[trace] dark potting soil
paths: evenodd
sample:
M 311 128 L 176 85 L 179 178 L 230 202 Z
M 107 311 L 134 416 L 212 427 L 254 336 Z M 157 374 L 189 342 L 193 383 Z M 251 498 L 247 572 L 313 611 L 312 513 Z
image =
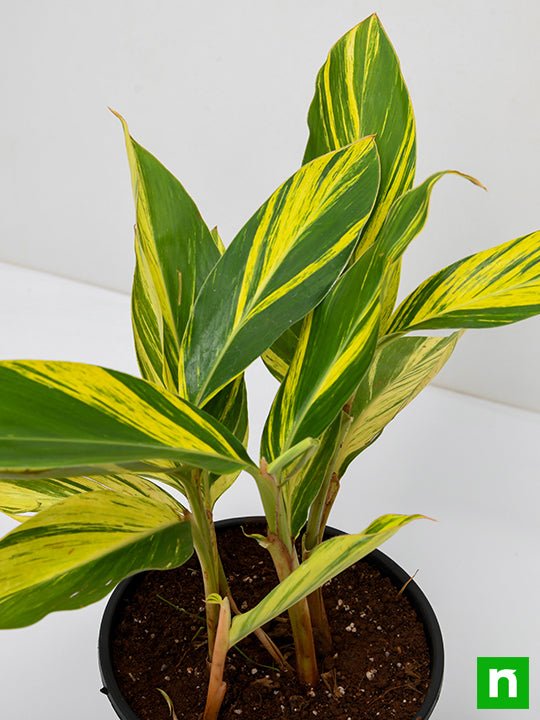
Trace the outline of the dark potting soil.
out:
M 324 587 L 325 602 L 334 638 L 334 655 L 323 662 L 321 682 L 314 689 L 301 685 L 293 673 L 276 671 L 272 660 L 256 639 L 248 637 L 229 653 L 225 679 L 228 689 L 219 720 L 315 720 L 415 720 L 429 684 L 430 657 L 423 627 L 406 598 L 376 569 L 361 560 Z M 198 720 L 204 707 L 208 674 L 204 625 L 204 596 L 200 570 L 196 558 L 177 570 L 146 572 L 122 606 L 113 641 L 113 664 L 122 693 L 141 720 L 168 720 L 170 715 L 166 702 L 156 688 L 164 690 L 172 700 L 178 720 Z M 219 532 L 220 550 L 236 603 L 245 610 L 257 603 L 276 583 L 276 576 L 267 552 L 237 527 Z M 265 628 L 293 665 L 293 648 L 287 617 L 272 620 Z

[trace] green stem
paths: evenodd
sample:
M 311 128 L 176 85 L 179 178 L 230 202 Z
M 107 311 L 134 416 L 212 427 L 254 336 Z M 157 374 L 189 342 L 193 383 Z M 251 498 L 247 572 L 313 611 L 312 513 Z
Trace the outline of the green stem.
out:
M 322 542 L 329 515 L 339 488 L 339 478 L 336 473 L 332 473 L 329 483 L 324 484 L 324 500 L 317 509 L 316 521 L 312 526 L 312 533 L 309 538 L 305 534 L 304 541 L 303 557 L 304 562 L 316 546 Z M 320 587 L 308 596 L 307 600 L 311 615 L 316 640 L 319 651 L 324 658 L 333 653 L 333 639 L 325 608 L 323 588 Z
M 288 611 L 295 646 L 297 671 L 300 681 L 311 686 L 315 686 L 319 680 L 319 676 L 309 607 L 306 598 L 291 607 Z M 269 533 L 268 538 L 268 549 L 273 560 L 280 582 L 287 578 L 298 565 L 298 558 L 295 550 L 291 553 L 278 536 Z
M 258 628 L 253 632 L 263 646 L 278 665 L 280 669 L 284 672 L 288 671 L 292 669 L 284 657 L 279 649 L 270 637 L 265 632 L 262 628 Z M 220 561 L 220 594 L 224 597 L 228 598 L 232 612 L 237 615 L 241 613 L 233 597 L 221 560 Z M 236 649 L 241 652 L 238 646 Z
M 343 409 L 340 418 L 334 422 L 339 422 L 339 427 L 331 461 L 328 466 L 328 470 L 310 509 L 306 530 L 303 539 L 303 561 L 307 559 L 312 551 L 322 542 L 329 515 L 339 488 L 339 478 L 335 469 L 336 461 L 351 424 L 352 419 L 349 414 L 349 405 Z M 324 603 L 323 588 L 319 588 L 308 596 L 308 603 L 317 644 L 320 652 L 323 656 L 331 655 L 333 648 L 332 636 Z
M 272 558 L 280 583 L 298 566 L 298 558 L 290 529 L 291 525 L 288 511 L 279 482 L 269 471 L 266 461 L 262 458 L 260 470 L 254 474 L 258 487 L 265 491 L 261 495 L 268 526 L 267 548 Z M 288 610 L 295 647 L 297 673 L 301 682 L 313 686 L 317 684 L 319 677 L 311 620 L 307 600 L 304 599 Z
M 304 546 L 308 553 L 314 549 L 322 540 L 330 511 L 336 496 L 336 483 L 339 488 L 339 479 L 336 466 L 340 451 L 352 424 L 353 417 L 349 415 L 352 399 L 344 407 L 339 417 L 333 422 L 339 422 L 339 427 L 333 450 L 333 454 L 328 466 L 328 470 L 319 490 L 311 506 L 303 542 Z
M 333 473 L 330 484 L 328 488 L 327 494 L 320 521 L 319 539 L 319 543 L 323 541 L 324 534 L 328 521 L 330 513 L 338 494 L 340 486 L 340 478 L 337 473 Z
M 212 594 L 219 594 L 220 588 L 220 562 L 216 534 L 211 509 L 206 500 L 208 496 L 207 487 L 207 473 L 202 473 L 198 470 L 192 472 L 192 482 L 186 485 L 186 494 L 190 505 L 192 516 L 192 531 L 194 548 L 200 562 L 203 578 L 205 598 Z M 205 603 L 209 651 L 209 657 L 212 659 L 219 616 L 219 606 L 212 603 Z

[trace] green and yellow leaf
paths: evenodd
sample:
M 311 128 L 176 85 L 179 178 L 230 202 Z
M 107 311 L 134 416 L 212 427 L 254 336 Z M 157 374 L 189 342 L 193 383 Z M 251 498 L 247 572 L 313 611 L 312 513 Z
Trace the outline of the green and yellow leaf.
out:
M 460 332 L 447 337 L 398 337 L 389 340 L 377 350 L 370 367 L 356 391 L 355 398 L 349 411 L 352 419 L 336 461 L 335 469 L 341 477 L 351 461 L 377 438 L 392 419 L 408 405 L 432 380 L 450 357 L 460 336 Z
M 278 382 L 282 382 L 287 373 L 288 369 L 297 346 L 302 326 L 302 321 L 299 321 L 286 330 L 262 355 L 262 360 L 270 372 Z
M 379 162 L 373 138 L 365 138 L 349 146 L 316 159 L 301 168 L 271 196 L 240 231 L 209 276 L 199 295 L 181 347 L 179 388 L 182 395 L 198 405 L 203 405 L 241 372 L 289 327 L 306 314 L 324 297 L 344 267 L 370 214 L 377 193 L 379 178 Z
M 247 394 L 244 375 L 238 377 L 211 399 L 203 409 L 219 420 L 246 447 L 248 442 L 249 430 Z M 212 507 L 225 491 L 230 488 L 239 475 L 240 469 L 232 473 L 221 475 L 211 474 L 210 479 L 210 498 Z
M 340 277 L 333 289 L 318 307 L 305 318 L 297 348 L 287 375 L 279 390 L 268 417 L 263 438 L 262 456 L 272 460 L 306 437 L 319 437 L 332 422 L 350 398 L 368 367 L 375 350 L 378 334 L 380 285 L 384 260 L 370 249 Z
M 377 16 L 371 16 L 346 33 L 332 48 L 317 77 L 315 94 L 309 110 L 308 122 L 310 133 L 304 158 L 304 162 L 346 145 L 366 135 L 375 135 L 381 163 L 381 183 L 375 209 L 363 233 L 357 253 L 362 252 L 373 243 L 394 200 L 411 187 L 414 177 L 416 161 L 416 131 L 412 106 L 401 72 L 398 58 Z
M 309 510 L 314 500 L 332 473 L 341 438 L 342 418 L 342 412 L 330 425 L 321 436 L 319 444 L 316 450 L 304 467 L 292 476 L 287 478 L 283 488 L 289 512 L 292 537 L 297 538 L 304 527 L 308 517 Z
M 395 200 L 382 226 L 377 239 L 377 247 L 386 254 L 388 266 L 385 275 L 385 286 L 381 303 L 381 320 L 380 327 L 381 335 L 385 332 L 390 318 L 394 310 L 399 288 L 401 264 L 401 257 L 410 243 L 420 232 L 424 226 L 427 218 L 432 189 L 439 179 L 449 174 L 455 174 L 468 180 L 479 187 L 484 187 L 478 180 L 471 176 L 455 170 L 448 170 L 433 174 L 417 187 L 408 191 Z
M 455 170 L 448 170 L 433 174 L 417 187 L 406 192 L 394 201 L 377 237 L 377 247 L 386 257 L 386 265 L 381 302 L 381 311 L 380 332 L 383 334 L 394 309 L 400 282 L 401 257 L 412 240 L 420 233 L 426 222 L 432 190 L 436 183 L 445 175 L 454 174 L 464 178 L 480 187 L 485 187 L 473 177 Z M 301 324 L 296 324 L 280 337 L 263 355 L 263 359 L 270 372 L 281 382 L 286 375 L 299 339 Z
M 540 313 L 540 230 L 527 235 L 475 254 L 456 262 L 431 276 L 403 301 L 393 317 L 387 333 L 402 333 L 424 328 L 484 328 L 510 324 Z
M 230 633 L 229 642 L 230 648 L 255 630 L 281 614 L 346 569 L 364 557 L 391 537 L 403 526 L 416 519 L 422 519 L 422 515 L 386 515 L 377 519 L 363 532 L 359 534 L 338 536 L 327 540 L 317 546 L 307 559 L 283 581 L 266 595 L 254 608 L 233 618 Z
M 381 179 L 376 205 L 363 231 L 356 249 L 356 259 L 371 245 L 378 241 L 378 233 L 395 200 L 412 186 L 415 171 L 416 157 L 415 122 L 411 103 L 401 72 L 397 56 L 377 16 L 372 15 L 348 32 L 334 45 L 317 76 L 315 94 L 308 113 L 309 136 L 304 162 L 349 144 L 367 135 L 374 135 L 381 161 Z M 263 356 L 264 361 L 272 374 L 280 381 L 285 377 L 297 344 L 300 328 L 294 327 L 276 341 Z M 393 308 L 395 297 L 390 285 L 386 302 Z M 397 293 L 399 262 L 393 272 L 393 283 Z M 383 303 L 383 319 L 388 314 Z
M 109 593 L 120 580 L 142 570 L 171 568 L 183 564 L 193 552 L 190 523 L 170 507 L 147 497 L 127 495 L 109 491 L 98 491 L 79 494 L 59 502 L 16 528 L 0 541 L 0 628 L 14 628 L 33 624 L 52 611 L 76 609 L 97 601 Z
M 115 113 L 122 123 L 131 173 L 136 212 L 136 231 L 135 238 L 136 266 L 132 296 L 132 315 L 135 344 L 141 372 L 145 378 L 173 392 L 177 389 L 178 359 L 179 346 L 195 299 L 203 283 L 220 256 L 220 251 L 193 201 L 180 183 L 159 161 L 132 138 L 126 122 L 119 114 Z
M 163 471 L 162 463 L 184 463 L 219 473 L 233 472 L 251 464 L 244 447 L 227 429 L 211 416 L 172 394 L 145 381 L 116 371 L 78 363 L 39 361 L 5 361 L 0 363 L 0 477 L 69 477 L 123 472 L 120 468 L 150 473 Z
M 113 474 L 89 477 L 84 476 L 68 478 L 36 478 L 0 479 L 0 511 L 12 516 L 25 516 L 18 519 L 26 519 L 25 513 L 37 513 L 47 509 L 65 498 L 85 492 L 90 492 L 102 490 L 110 490 L 124 494 L 148 497 L 177 509 L 181 506 L 178 502 L 159 486 L 147 479 L 137 475 L 127 473 L 120 475 Z
M 401 257 L 410 243 L 420 232 L 424 226 L 428 215 L 431 193 L 436 183 L 445 176 L 450 174 L 459 176 L 480 187 L 485 188 L 476 178 L 456 170 L 447 170 L 435 173 L 418 186 L 408 191 L 395 200 L 382 226 L 378 236 L 377 243 L 379 250 L 385 254 L 388 262 L 396 261 Z

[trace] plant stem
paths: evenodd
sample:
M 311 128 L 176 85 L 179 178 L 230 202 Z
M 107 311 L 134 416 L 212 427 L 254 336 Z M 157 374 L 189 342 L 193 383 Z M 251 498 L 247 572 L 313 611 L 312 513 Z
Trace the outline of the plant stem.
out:
M 307 599 L 311 618 L 313 626 L 316 644 L 322 657 L 327 657 L 333 653 L 333 640 L 324 602 L 322 588 L 319 588 L 309 595 Z
M 291 607 L 288 612 L 295 646 L 297 671 L 300 682 L 313 686 L 317 684 L 319 676 L 309 607 L 306 598 Z M 298 565 L 298 558 L 293 545 L 293 552 L 290 552 L 280 538 L 270 533 L 268 539 L 268 549 L 272 558 L 280 581 L 284 580 Z
M 221 601 L 221 606 L 215 605 L 218 609 L 218 621 L 213 654 L 210 669 L 210 676 L 206 704 L 202 720 L 217 720 L 218 715 L 224 698 L 227 687 L 226 683 L 223 679 L 224 668 L 229 645 L 229 634 L 231 619 L 229 600 L 225 598 Z
M 335 489 L 339 479 L 337 475 L 336 463 L 343 443 L 349 431 L 353 417 L 349 416 L 350 403 L 348 403 L 334 422 L 339 423 L 339 428 L 333 449 L 333 453 L 325 476 L 317 494 L 311 506 L 303 542 L 308 553 L 316 547 L 322 541 L 329 513 L 336 495 Z M 328 506 L 329 498 L 333 494 L 332 503 Z
M 191 508 L 192 518 L 192 531 L 194 548 L 200 562 L 203 578 L 205 598 L 212 594 L 218 594 L 220 589 L 220 578 L 219 571 L 220 563 L 218 551 L 217 540 L 211 509 L 206 500 L 208 496 L 206 485 L 208 475 L 197 470 L 192 472 L 192 482 L 186 485 L 186 493 Z M 206 603 L 206 619 L 208 636 L 209 656 L 212 659 L 219 615 L 219 606 L 212 603 Z
M 277 664 L 281 671 L 286 672 L 292 669 L 277 646 L 269 636 L 265 632 L 262 628 L 254 629 L 254 634 L 272 658 Z M 220 593 L 228 598 L 231 609 L 235 614 L 241 614 L 232 594 L 221 560 L 220 561 Z M 238 647 L 237 650 L 241 652 Z
M 264 489 L 263 504 L 268 526 L 267 541 L 265 545 L 271 556 L 280 582 L 284 580 L 298 565 L 298 558 L 292 537 L 290 519 L 279 482 L 268 470 L 267 462 L 262 458 L 259 472 L 254 474 L 259 490 Z M 307 600 L 305 599 L 289 608 L 288 612 L 295 646 L 297 673 L 301 682 L 313 686 L 317 684 L 319 677 L 311 620 Z
M 331 460 L 329 464 L 327 473 L 311 506 L 306 529 L 303 539 L 303 561 L 307 559 L 312 551 L 322 542 L 329 515 L 339 488 L 339 478 L 335 469 L 336 460 L 345 438 L 349 430 L 352 418 L 348 414 L 348 405 L 335 422 L 339 422 L 339 428 Z M 324 657 L 333 652 L 333 641 L 324 603 L 323 588 L 319 588 L 307 597 L 317 644 L 320 652 Z
M 323 588 L 321 586 L 307 597 L 318 647 L 321 654 L 325 657 L 333 653 L 333 642 L 324 602 Z M 304 542 L 303 560 L 305 561 L 314 548 L 322 542 L 329 515 L 339 489 L 339 478 L 336 473 L 332 473 L 329 484 L 325 486 L 326 492 L 324 502 L 318 510 L 318 521 L 313 526 L 317 531 L 314 537 L 309 538 L 310 545 Z
M 340 488 L 340 478 L 337 473 L 333 473 L 326 497 L 320 522 L 319 542 L 322 542 L 330 513 Z

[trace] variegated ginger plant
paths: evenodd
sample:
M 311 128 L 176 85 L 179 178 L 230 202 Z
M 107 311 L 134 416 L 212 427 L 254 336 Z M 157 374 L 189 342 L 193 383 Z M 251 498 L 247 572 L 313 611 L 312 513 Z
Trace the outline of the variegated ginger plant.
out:
M 386 515 L 360 533 L 323 540 L 327 521 L 348 464 L 380 435 L 385 426 L 428 384 L 446 362 L 465 328 L 495 327 L 540 313 L 540 232 L 536 232 L 456 262 L 425 281 L 395 310 L 402 254 L 425 224 L 431 192 L 443 171 L 414 187 L 416 147 L 414 114 L 396 55 L 376 16 L 369 17 L 337 42 L 319 73 L 309 116 L 310 134 L 302 167 L 270 196 L 225 250 L 216 230 L 210 231 L 183 186 L 149 153 L 132 138 L 122 117 L 136 204 L 136 266 L 132 297 L 133 330 L 142 380 L 105 368 L 65 362 L 9 361 L 0 363 L 0 508 L 21 523 L 0 542 L 0 627 L 28 626 L 50 612 L 81 607 L 106 595 L 119 580 L 142 569 L 179 567 L 195 551 L 203 571 L 211 672 L 205 720 L 216 718 L 225 692 L 222 671 L 228 649 L 254 632 L 278 663 L 285 662 L 263 625 L 288 610 L 295 643 L 299 679 L 315 685 L 318 675 L 313 625 L 324 654 L 333 643 L 324 610 L 321 586 L 418 516 Z M 221 562 L 212 516 L 213 506 L 243 469 L 256 481 L 267 522 L 267 532 L 253 537 L 271 553 L 279 583 L 260 603 L 240 614 L 235 606 Z M 248 421 L 244 369 L 260 355 L 280 384 L 263 432 L 260 461 L 255 464 L 246 451 Z M 444 328 L 459 331 L 445 337 L 408 335 L 411 331 Z M 301 536 L 303 550 L 299 558 L 296 542 Z

